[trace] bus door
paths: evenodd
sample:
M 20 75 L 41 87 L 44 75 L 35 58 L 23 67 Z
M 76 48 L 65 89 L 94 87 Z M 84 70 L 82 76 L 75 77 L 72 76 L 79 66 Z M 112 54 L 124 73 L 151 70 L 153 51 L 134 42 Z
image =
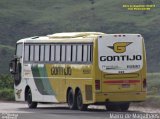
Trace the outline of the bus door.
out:
M 130 34 L 118 35 L 110 34 L 112 35 L 107 35 L 100 37 L 99 37 L 98 41 L 99 67 L 102 73 L 101 77 L 102 81 L 102 92 L 125 92 L 132 91 L 130 92 L 137 91 L 141 91 L 142 89 L 142 83 L 140 70 L 142 69 L 143 65 L 143 41 L 141 35 L 137 34 Z

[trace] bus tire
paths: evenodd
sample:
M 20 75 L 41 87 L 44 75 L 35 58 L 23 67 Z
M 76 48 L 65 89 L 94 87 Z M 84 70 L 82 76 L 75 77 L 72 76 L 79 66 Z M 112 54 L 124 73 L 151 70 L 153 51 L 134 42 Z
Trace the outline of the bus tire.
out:
M 77 109 L 77 105 L 74 94 L 72 89 L 70 89 L 67 95 L 67 101 L 69 108 L 70 109 L 74 110 Z
M 122 103 L 120 106 L 121 111 L 128 111 L 130 104 L 131 103 Z
M 107 104 L 106 103 L 106 107 L 107 111 L 119 111 L 120 108 L 119 105 L 115 104 L 111 104 L 113 103 L 109 104 L 111 103 Z
M 80 90 L 79 90 L 76 96 L 77 104 L 77 106 L 78 110 L 83 111 L 87 110 L 88 105 L 84 104 L 83 103 L 83 98 Z
M 27 93 L 27 100 L 26 100 L 29 108 L 37 108 L 37 102 L 33 102 L 32 99 L 32 93 L 30 88 Z

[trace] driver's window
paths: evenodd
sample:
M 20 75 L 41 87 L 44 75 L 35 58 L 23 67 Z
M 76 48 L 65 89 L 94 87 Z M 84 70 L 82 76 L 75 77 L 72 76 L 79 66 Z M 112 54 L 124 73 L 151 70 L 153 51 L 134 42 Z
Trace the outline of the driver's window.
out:
M 19 58 L 22 57 L 22 44 L 17 44 L 16 52 L 16 56 Z

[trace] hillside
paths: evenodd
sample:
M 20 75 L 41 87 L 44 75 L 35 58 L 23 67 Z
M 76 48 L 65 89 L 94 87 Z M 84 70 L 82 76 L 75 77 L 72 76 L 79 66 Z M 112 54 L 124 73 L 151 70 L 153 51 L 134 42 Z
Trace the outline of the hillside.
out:
M 95 0 L 33 0 L 1 0 L 0 3 L 0 58 L 0 67 L 1 65 L 0 73 L 8 73 L 8 63 L 11 58 L 14 54 L 15 42 L 22 38 L 33 36 L 50 34 L 58 32 L 83 31 L 96 31 L 108 33 L 139 33 L 143 35 L 145 39 L 147 54 L 148 72 L 156 72 L 160 71 L 160 57 L 158 57 L 160 53 L 159 45 L 160 43 L 160 21 L 159 23 L 160 15 L 160 2 L 157 0 Z M 122 7 L 124 3 L 125 4 L 144 4 L 146 1 L 152 4 L 156 4 L 156 7 L 151 10 L 146 12 L 140 11 L 129 11 Z

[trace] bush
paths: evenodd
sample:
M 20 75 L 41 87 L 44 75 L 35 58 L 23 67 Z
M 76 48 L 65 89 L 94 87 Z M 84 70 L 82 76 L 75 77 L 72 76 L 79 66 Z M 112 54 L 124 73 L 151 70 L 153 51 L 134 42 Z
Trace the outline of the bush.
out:
M 8 89 L 4 88 L 6 89 L 0 90 L 0 98 L 1 100 L 5 100 L 10 101 L 15 99 L 14 96 L 14 90 L 12 89 Z
M 14 100 L 14 82 L 13 78 L 9 75 L 0 75 L 0 100 L 8 100 L 6 101 Z
M 14 88 L 14 82 L 13 78 L 9 75 L 0 75 L 0 89 L 5 89 L 3 88 L 12 89 Z

